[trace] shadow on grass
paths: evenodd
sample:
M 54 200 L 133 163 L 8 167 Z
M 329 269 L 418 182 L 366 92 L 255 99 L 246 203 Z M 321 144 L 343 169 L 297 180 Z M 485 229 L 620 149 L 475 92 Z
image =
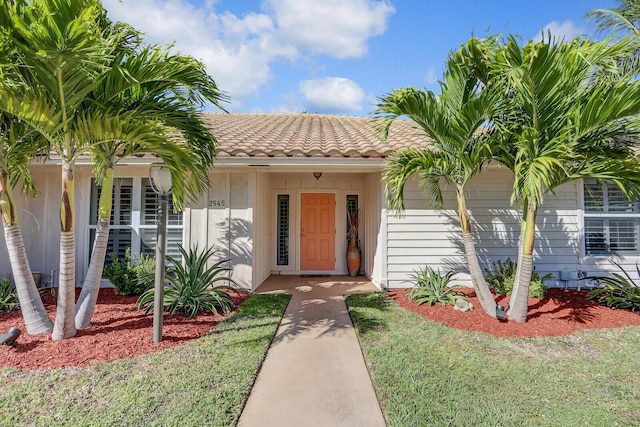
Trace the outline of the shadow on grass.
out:
M 260 318 L 277 316 L 281 318 L 292 295 L 282 294 L 254 294 L 241 305 L 238 310 L 235 317 L 240 318 Z
M 208 335 L 222 334 L 227 331 L 234 330 L 241 330 L 258 328 L 270 325 L 274 323 L 279 323 L 283 315 L 291 296 L 284 294 L 254 294 L 240 305 L 235 313 L 227 319 L 219 327 L 209 331 Z
M 346 302 L 352 322 L 359 333 L 364 334 L 370 332 L 383 330 L 387 329 L 388 324 L 383 313 L 390 310 L 392 302 L 382 293 L 370 293 L 368 294 L 354 294 L 346 296 Z

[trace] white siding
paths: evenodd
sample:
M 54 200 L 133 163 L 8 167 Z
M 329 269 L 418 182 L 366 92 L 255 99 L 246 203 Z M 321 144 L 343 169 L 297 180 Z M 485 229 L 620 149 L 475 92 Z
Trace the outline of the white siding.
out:
M 275 242 L 275 205 L 272 201 L 271 192 L 271 175 L 268 173 L 260 172 L 255 175 L 255 196 L 256 204 L 253 213 L 253 220 L 255 229 L 253 249 L 253 257 L 254 263 L 253 270 L 252 288 L 254 289 L 267 279 L 271 273 L 272 260 L 275 250 L 272 246 L 272 242 Z
M 253 191 L 250 187 L 250 174 L 245 172 L 237 173 L 215 172 L 210 174 L 211 186 L 208 192 L 200 197 L 196 203 L 186 209 L 185 222 L 185 243 L 193 247 L 204 248 L 215 247 L 218 259 L 231 259 L 230 265 L 233 270 L 232 277 L 242 288 L 251 289 L 252 277 L 253 227 Z
M 42 282 L 51 280 L 51 271 L 58 268 L 59 258 L 59 227 L 60 221 L 59 217 L 60 195 L 60 170 L 53 167 L 38 167 L 33 169 L 32 174 L 38 189 L 38 197 L 34 199 L 23 196 L 20 191 L 21 183 L 13 192 L 14 200 L 18 210 L 18 219 L 26 250 L 32 271 L 42 273 Z M 0 232 L 0 278 L 12 278 L 12 274 L 4 237 L 4 232 Z
M 449 187 L 444 190 L 444 209 L 434 209 L 428 206 L 422 191 L 413 181 L 405 190 L 405 213 L 400 218 L 387 214 L 388 276 L 390 287 L 411 287 L 410 277 L 414 271 L 426 265 L 445 271 L 458 271 L 457 283 L 470 285 L 461 238 L 454 189 Z M 512 187 L 512 175 L 508 170 L 500 168 L 490 168 L 473 179 L 467 190 L 467 205 L 472 217 L 473 233 L 477 251 L 482 265 L 488 267 L 492 261 L 509 257 L 515 260 L 517 255 L 517 244 L 520 227 L 520 212 L 512 208 L 509 201 Z M 548 195 L 538 211 L 536 241 L 534 256 L 535 269 L 542 273 L 557 273 L 565 268 L 575 271 L 579 260 L 579 232 L 581 228 L 576 183 L 570 183 L 559 188 L 554 195 Z
M 366 252 L 363 258 L 365 269 L 365 274 L 377 285 L 382 288 L 387 287 L 386 251 L 387 249 L 385 229 L 386 231 L 386 212 L 384 209 L 384 191 L 382 186 L 380 173 L 372 173 L 365 176 L 366 197 L 363 210 L 369 213 L 364 224 L 364 232 L 368 243 Z

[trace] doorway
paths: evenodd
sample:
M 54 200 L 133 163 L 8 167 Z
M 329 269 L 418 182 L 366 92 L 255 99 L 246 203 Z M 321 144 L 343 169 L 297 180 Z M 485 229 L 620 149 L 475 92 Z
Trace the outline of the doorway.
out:
M 335 270 L 335 193 L 301 193 L 300 253 L 300 270 Z

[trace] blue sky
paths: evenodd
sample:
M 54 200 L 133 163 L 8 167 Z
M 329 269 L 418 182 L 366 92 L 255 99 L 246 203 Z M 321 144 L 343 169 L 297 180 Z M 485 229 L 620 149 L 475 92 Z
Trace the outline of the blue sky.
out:
M 594 24 L 584 18 L 589 10 L 616 7 L 615 0 L 490 0 L 238 0 L 102 0 L 111 18 L 127 22 L 145 33 L 149 42 L 175 45 L 174 49 L 202 60 L 207 66 L 208 72 L 231 99 L 226 109 L 233 112 L 310 112 L 352 115 L 369 115 L 377 98 L 396 88 L 412 86 L 435 90 L 448 52 L 464 43 L 469 37 L 500 33 L 520 35 L 524 40 L 539 37 L 543 30 L 568 39 L 581 35 L 595 35 Z

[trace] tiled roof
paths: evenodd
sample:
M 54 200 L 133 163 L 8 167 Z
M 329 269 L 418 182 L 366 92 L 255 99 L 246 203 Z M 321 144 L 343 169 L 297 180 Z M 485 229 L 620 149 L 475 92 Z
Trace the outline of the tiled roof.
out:
M 238 113 L 229 114 L 209 113 L 203 118 L 218 142 L 216 153 L 217 158 L 260 157 L 298 157 L 369 158 L 383 158 L 396 149 L 407 147 L 426 147 L 428 140 L 410 121 L 397 120 L 392 124 L 387 143 L 383 142 L 375 132 L 373 119 L 366 117 L 310 114 L 260 114 Z

